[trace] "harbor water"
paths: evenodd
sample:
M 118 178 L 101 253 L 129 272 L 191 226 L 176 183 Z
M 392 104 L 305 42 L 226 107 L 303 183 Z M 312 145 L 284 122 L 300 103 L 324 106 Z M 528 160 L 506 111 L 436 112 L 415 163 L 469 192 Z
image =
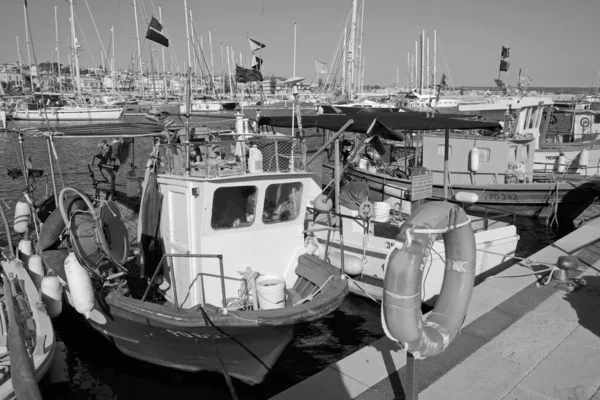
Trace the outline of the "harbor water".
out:
M 151 399 L 173 398 L 231 399 L 229 391 L 222 375 L 215 373 L 188 373 L 155 366 L 123 355 L 107 340 L 73 315 L 64 312 L 55 322 L 57 337 L 65 343 L 69 375 L 68 389 L 54 398 L 67 399 Z M 296 339 L 284 352 L 264 383 L 253 387 L 235 381 L 236 390 L 240 399 L 266 399 L 314 374 L 384 335 L 381 327 L 379 305 L 375 302 L 350 295 L 338 310 L 323 319 L 299 326 Z M 83 189 L 90 193 L 92 179 L 88 167 L 98 150 L 99 139 L 65 139 L 56 138 L 55 142 L 59 163 L 54 170 L 61 175 L 65 185 Z M 19 167 L 19 144 L 17 135 L 0 132 L 0 200 L 11 224 L 16 202 L 21 199 L 24 186 L 24 178 L 13 179 L 6 174 L 7 170 Z M 517 251 L 517 256 L 527 256 L 542 248 L 568 232 L 546 228 L 545 220 L 516 219 L 521 239 Z M 48 178 L 50 169 L 46 140 L 26 137 L 23 144 L 25 158 L 31 157 L 33 168 L 44 170 L 44 175 L 36 180 L 35 198 L 39 201 L 52 191 L 52 181 Z M 143 176 L 146 161 L 152 145 L 152 138 L 135 139 L 135 172 L 137 176 Z M 213 117 L 196 118 L 195 122 L 205 126 L 227 128 L 234 122 L 231 112 Z M 313 131 L 307 131 L 312 137 L 307 140 L 310 151 L 315 151 L 324 141 Z M 131 171 L 131 164 L 119 170 L 117 182 L 120 189 L 125 190 L 125 176 Z M 6 238 L 2 227 L 0 238 L 4 243 Z M 255 110 L 248 111 L 247 116 L 254 118 Z M 289 109 L 280 113 L 290 114 Z M 56 184 L 62 186 L 60 178 Z M 279 112 L 271 111 L 271 116 Z

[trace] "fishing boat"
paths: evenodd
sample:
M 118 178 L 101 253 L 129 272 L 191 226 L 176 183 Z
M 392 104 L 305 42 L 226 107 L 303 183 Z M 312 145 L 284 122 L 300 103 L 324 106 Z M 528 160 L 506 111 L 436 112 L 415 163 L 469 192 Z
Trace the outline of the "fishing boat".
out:
M 150 158 L 141 196 L 133 189 L 119 198 L 109 183 L 110 195 L 95 203 L 78 189 L 64 188 L 58 197 L 60 206 L 47 217 L 40 235 L 40 249 L 45 265 L 62 280 L 66 301 L 91 326 L 115 344 L 124 354 L 155 364 L 188 371 L 219 371 L 251 384 L 261 383 L 292 339 L 296 325 L 318 319 L 337 309 L 348 293 L 347 282 L 338 268 L 305 251 L 303 228 L 309 197 L 318 188 L 305 167 L 305 145 L 296 139 L 271 135 L 251 138 L 217 142 L 159 139 Z M 97 167 L 106 169 L 124 162 L 122 157 L 106 161 Z M 65 227 L 69 235 L 62 241 L 60 234 Z
M 394 198 L 388 196 L 386 202 L 370 202 L 371 195 L 368 183 L 350 181 L 344 187 L 340 196 L 340 214 L 320 212 L 317 208 L 313 208 L 306 225 L 314 229 L 313 246 L 318 246 L 321 258 L 330 260 L 333 264 L 341 268 L 341 259 L 344 258 L 344 271 L 352 277 L 350 292 L 356 295 L 381 301 L 383 297 L 383 290 L 385 271 L 385 262 L 408 215 Z M 512 223 L 486 217 L 472 217 L 471 223 L 475 236 L 477 256 L 475 266 L 476 282 L 481 282 L 485 277 L 496 274 L 511 265 L 520 237 L 514 224 L 514 217 Z M 441 290 L 446 256 L 443 241 L 439 237 L 432 245 L 427 262 L 421 300 L 426 303 L 434 303 Z M 341 231 L 324 229 L 332 226 L 341 226 Z M 374 212 L 365 214 L 365 207 L 369 207 Z
M 438 117 L 429 118 L 407 113 L 400 113 L 392 115 L 379 115 L 331 116 L 303 117 L 303 128 L 316 127 L 336 131 L 344 127 L 353 132 L 370 134 L 390 140 L 388 150 L 382 144 L 377 151 L 365 146 L 361 162 L 359 155 L 348 163 L 345 173 L 347 179 L 368 182 L 371 191 L 382 196 L 393 197 L 410 210 L 414 181 L 425 180 L 431 182 L 432 190 L 426 197 L 431 200 L 448 200 L 463 205 L 467 210 L 483 212 L 495 210 L 502 214 L 508 212 L 524 216 L 545 217 L 556 216 L 561 219 L 573 221 L 594 201 L 600 188 L 598 176 L 568 175 L 558 177 L 534 175 L 534 136 L 503 135 L 499 124 Z M 260 119 L 260 124 L 279 126 L 291 126 L 290 118 L 278 117 Z M 396 130 L 405 130 L 402 135 Z M 382 154 L 387 154 L 386 159 L 382 159 Z M 450 134 L 451 129 L 456 133 Z

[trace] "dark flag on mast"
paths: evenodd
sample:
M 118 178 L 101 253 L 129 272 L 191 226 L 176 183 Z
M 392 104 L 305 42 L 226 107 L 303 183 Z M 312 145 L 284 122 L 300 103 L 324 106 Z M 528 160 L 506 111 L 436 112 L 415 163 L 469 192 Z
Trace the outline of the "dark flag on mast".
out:
M 510 48 L 509 48 L 502 46 L 501 57 L 502 58 L 509 58 L 510 56 Z
M 147 31 L 146 38 L 154 42 L 162 45 L 169 48 L 169 40 L 162 33 L 163 28 L 161 23 L 152 16 L 149 26 Z
M 261 58 L 254 56 L 253 55 L 252 64 L 252 69 L 256 71 L 260 71 L 263 63 L 263 61 Z
M 508 71 L 509 67 L 510 67 L 510 63 L 508 61 L 502 60 L 501 59 L 499 70 L 504 72 Z
M 266 45 L 250 38 L 248 38 L 248 39 L 250 46 L 252 52 L 254 52 L 261 49 L 266 47 Z
M 256 81 L 263 81 L 263 77 L 261 73 L 257 70 L 240 67 L 239 65 L 236 65 L 236 83 L 244 83 Z

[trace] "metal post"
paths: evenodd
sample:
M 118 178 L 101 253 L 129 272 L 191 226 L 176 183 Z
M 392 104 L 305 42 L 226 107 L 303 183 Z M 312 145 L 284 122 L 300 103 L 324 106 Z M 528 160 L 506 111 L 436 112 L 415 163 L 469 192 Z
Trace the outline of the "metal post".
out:
M 403 385 L 405 389 L 406 400 L 418 400 L 419 389 L 418 388 L 418 363 L 410 352 L 408 352 L 406 365 L 407 369 L 407 385 Z
M 449 173 L 448 169 L 449 151 L 449 128 L 446 128 L 445 131 L 444 154 L 444 170 L 443 183 L 444 197 L 444 201 L 448 201 L 448 183 Z
M 344 247 L 343 240 L 343 226 L 340 207 L 340 174 L 339 143 L 339 139 L 335 139 L 334 145 L 335 157 L 335 170 L 334 174 L 335 182 L 334 186 L 335 194 L 335 210 L 338 217 L 338 222 L 340 234 L 340 242 L 341 264 L 341 269 L 342 279 L 345 279 Z
M 26 187 L 26 192 L 29 193 L 29 188 L 28 171 L 26 165 L 24 153 L 23 142 L 23 135 L 19 134 L 18 138 L 22 163 L 22 167 L 24 179 L 25 179 Z
M 51 139 L 47 138 L 47 144 L 48 154 L 50 166 L 51 175 L 55 201 L 56 208 L 60 207 L 59 206 L 58 199 L 58 193 L 57 189 L 56 184 L 54 169 L 52 157 L 52 152 L 51 147 L 50 140 Z

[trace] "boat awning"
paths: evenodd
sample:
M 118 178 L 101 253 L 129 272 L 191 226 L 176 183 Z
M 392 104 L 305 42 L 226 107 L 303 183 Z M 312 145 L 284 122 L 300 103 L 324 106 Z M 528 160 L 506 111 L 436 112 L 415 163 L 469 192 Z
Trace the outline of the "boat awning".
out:
M 159 136 L 166 128 L 164 124 L 148 123 L 117 122 L 119 123 L 97 123 L 78 125 L 61 124 L 51 125 L 49 129 L 45 126 L 21 128 L 14 128 L 10 131 L 32 137 L 46 137 L 51 135 L 56 138 L 81 138 L 92 137 L 96 138 L 105 137 L 146 137 Z
M 301 120 L 303 128 L 319 128 L 337 131 L 342 128 L 347 121 L 351 119 L 355 122 L 346 130 L 350 132 L 367 133 L 379 126 L 382 135 L 398 130 L 443 130 L 447 129 L 460 130 L 478 129 L 495 130 L 501 129 L 501 124 L 494 122 L 487 122 L 464 120 L 441 117 L 429 118 L 411 113 L 395 113 L 382 115 L 356 114 L 351 116 L 345 115 L 328 115 L 302 116 Z M 292 118 L 289 116 L 276 116 L 274 117 L 262 117 L 259 121 L 259 125 L 267 125 L 277 127 L 292 128 Z M 297 121 L 293 124 L 297 127 Z M 375 123 L 373 127 L 370 126 Z

